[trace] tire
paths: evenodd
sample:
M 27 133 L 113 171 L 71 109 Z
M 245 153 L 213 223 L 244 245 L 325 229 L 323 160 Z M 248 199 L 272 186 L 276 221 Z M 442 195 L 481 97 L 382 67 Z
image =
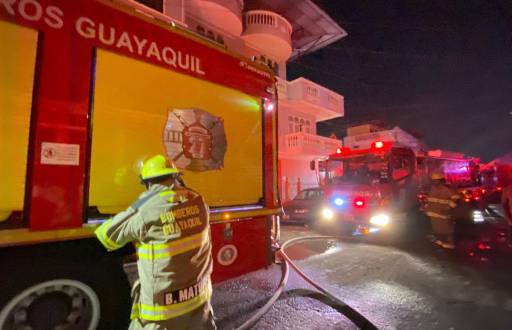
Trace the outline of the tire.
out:
M 80 246 L 65 245 L 65 251 L 52 246 L 46 251 L 37 250 L 36 257 L 31 257 L 20 249 L 10 249 L 9 259 L 2 253 L 3 266 L 0 277 L 1 283 L 9 283 L 9 287 L 3 286 L 0 298 L 0 330 L 21 329 L 45 330 L 50 329 L 92 330 L 97 329 L 126 329 L 129 321 L 130 303 L 130 287 L 119 263 L 99 255 L 87 255 L 90 250 Z

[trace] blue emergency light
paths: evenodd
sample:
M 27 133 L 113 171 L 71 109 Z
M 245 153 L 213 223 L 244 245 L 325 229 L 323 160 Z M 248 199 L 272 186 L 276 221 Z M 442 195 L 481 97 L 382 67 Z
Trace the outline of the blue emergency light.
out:
M 338 197 L 334 199 L 334 204 L 338 206 L 342 206 L 344 204 L 344 200 L 342 198 Z

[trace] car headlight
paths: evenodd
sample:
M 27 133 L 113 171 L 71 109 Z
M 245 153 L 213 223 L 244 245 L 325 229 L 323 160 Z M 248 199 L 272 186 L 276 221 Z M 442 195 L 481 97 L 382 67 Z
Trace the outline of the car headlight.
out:
M 324 208 L 322 211 L 322 215 L 324 219 L 328 220 L 332 220 L 334 216 L 334 212 L 330 209 L 328 208 Z
M 371 224 L 383 227 L 388 225 L 390 221 L 390 219 L 389 215 L 385 214 L 379 214 L 374 216 L 373 215 L 370 219 L 370 222 Z

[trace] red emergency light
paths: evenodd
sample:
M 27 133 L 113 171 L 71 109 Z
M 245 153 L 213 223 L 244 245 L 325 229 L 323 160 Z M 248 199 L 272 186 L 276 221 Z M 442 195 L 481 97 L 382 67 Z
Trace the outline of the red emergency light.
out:
M 379 152 L 387 150 L 391 148 L 392 144 L 392 142 L 386 141 L 376 141 L 372 143 L 371 146 L 370 150 L 373 152 Z
M 480 242 L 477 244 L 477 248 L 480 250 L 490 250 L 491 248 L 491 246 L 487 243 L 483 242 Z
M 362 197 L 356 197 L 353 202 L 354 206 L 358 208 L 360 208 L 364 207 L 366 202 L 364 198 Z
M 350 148 L 346 147 L 340 147 L 336 149 L 336 154 L 341 155 L 349 155 L 351 151 Z
M 364 149 L 351 149 L 348 147 L 338 147 L 335 154 L 341 156 L 350 156 L 363 154 L 371 152 L 380 153 L 389 150 L 392 146 L 392 142 L 386 141 L 376 141 L 371 144 L 370 148 Z

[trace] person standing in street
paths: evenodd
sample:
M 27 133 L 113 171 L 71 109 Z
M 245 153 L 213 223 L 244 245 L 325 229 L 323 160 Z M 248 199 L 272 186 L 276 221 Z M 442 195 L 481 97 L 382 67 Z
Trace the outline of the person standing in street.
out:
M 103 223 L 95 232 L 97 238 L 110 251 L 115 250 L 130 242 L 134 242 L 137 248 L 139 280 L 135 284 L 132 290 L 133 304 L 132 308 L 130 330 L 143 329 L 216 329 L 210 302 L 212 290 L 210 277 L 212 270 L 211 244 L 208 207 L 201 195 L 183 185 L 178 169 L 162 155 L 157 155 L 143 162 L 140 174 L 141 181 L 147 189 L 129 208 Z
M 457 206 L 457 202 L 460 198 L 459 192 L 455 189 L 447 185 L 445 179 L 444 174 L 440 172 L 434 172 L 431 177 L 432 181 L 432 185 L 430 190 L 426 199 L 427 203 L 425 208 L 427 216 L 430 218 L 433 232 L 436 238 L 435 243 L 445 248 L 452 249 L 455 247 L 454 242 L 455 223 L 452 214 L 453 209 Z

